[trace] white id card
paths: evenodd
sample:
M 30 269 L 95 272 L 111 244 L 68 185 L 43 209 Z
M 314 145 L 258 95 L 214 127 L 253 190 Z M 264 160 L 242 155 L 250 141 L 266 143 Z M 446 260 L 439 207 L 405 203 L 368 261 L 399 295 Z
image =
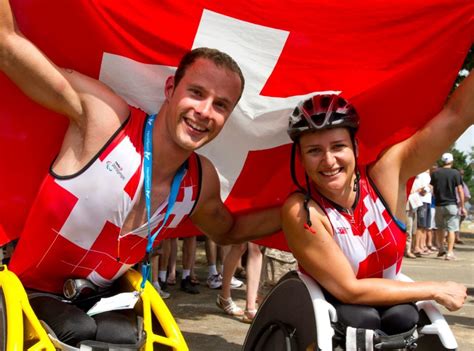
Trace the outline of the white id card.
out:
M 120 293 L 111 297 L 106 298 L 102 298 L 91 308 L 87 312 L 88 315 L 91 316 L 107 311 L 128 309 L 132 309 L 135 305 L 139 298 L 139 292 L 135 291 L 133 292 Z

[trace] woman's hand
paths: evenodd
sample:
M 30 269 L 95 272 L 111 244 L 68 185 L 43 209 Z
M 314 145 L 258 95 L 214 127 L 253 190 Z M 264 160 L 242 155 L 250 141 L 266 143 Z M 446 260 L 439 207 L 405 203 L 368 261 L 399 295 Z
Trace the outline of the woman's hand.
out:
M 461 284 L 448 281 L 450 282 L 440 282 L 437 287 L 438 291 L 435 297 L 435 301 L 443 306 L 450 311 L 455 311 L 461 308 L 466 300 L 467 294 L 467 290 L 465 286 Z

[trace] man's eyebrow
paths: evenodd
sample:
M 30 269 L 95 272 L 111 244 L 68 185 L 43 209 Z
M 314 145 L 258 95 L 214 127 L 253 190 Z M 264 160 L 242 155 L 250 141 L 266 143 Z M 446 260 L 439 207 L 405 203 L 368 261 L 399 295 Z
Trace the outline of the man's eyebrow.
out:
M 231 105 L 233 104 L 231 100 L 229 98 L 222 96 L 217 96 L 216 99 L 217 100 L 221 101 L 227 104 Z M 208 91 L 201 85 L 197 84 L 189 84 L 189 88 L 197 89 L 204 92 Z

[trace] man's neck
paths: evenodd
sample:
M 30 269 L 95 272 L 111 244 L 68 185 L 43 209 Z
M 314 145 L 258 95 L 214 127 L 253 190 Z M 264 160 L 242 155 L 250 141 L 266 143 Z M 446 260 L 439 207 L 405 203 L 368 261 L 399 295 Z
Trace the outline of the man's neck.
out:
M 153 132 L 153 167 L 152 171 L 154 180 L 162 180 L 164 181 L 172 179 L 181 165 L 188 159 L 192 152 L 179 147 L 172 139 L 167 130 L 163 119 L 164 117 L 162 109 L 156 118 L 155 125 Z

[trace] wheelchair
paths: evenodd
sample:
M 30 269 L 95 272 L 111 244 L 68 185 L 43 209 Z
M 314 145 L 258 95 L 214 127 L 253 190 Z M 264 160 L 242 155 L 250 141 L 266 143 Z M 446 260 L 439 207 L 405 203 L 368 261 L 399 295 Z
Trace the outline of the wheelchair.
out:
M 458 346 L 454 336 L 445 319 L 432 301 L 420 301 L 416 303 L 419 313 L 419 322 L 413 329 L 401 334 L 388 336 L 377 331 L 347 327 L 341 333 L 341 327 L 337 324 L 338 318 L 335 307 L 327 302 L 318 283 L 304 273 L 297 271 L 291 271 L 281 278 L 275 287 L 268 294 L 259 309 L 246 337 L 243 347 L 243 351 L 316 350 L 328 351 L 333 350 L 374 350 L 385 349 L 434 351 L 439 350 L 456 350 Z M 401 275 L 400 280 L 411 281 L 408 277 Z M 359 344 L 362 338 L 363 345 Z
M 134 309 L 140 321 L 140 340 L 134 347 L 119 345 L 99 343 L 100 345 L 92 343 L 83 345 L 79 348 L 70 346 L 60 342 L 49 328 L 38 319 L 31 307 L 25 290 L 17 276 L 4 265 L 0 265 L 0 351 L 10 351 L 27 350 L 31 351 L 44 350 L 48 351 L 59 350 L 71 351 L 88 350 L 139 350 L 143 351 L 162 350 L 187 351 L 188 347 L 172 315 L 166 305 L 151 284 L 147 282 Z M 139 291 L 142 277 L 139 273 L 130 269 L 126 274 L 119 279 L 117 290 L 121 292 L 134 291 Z

